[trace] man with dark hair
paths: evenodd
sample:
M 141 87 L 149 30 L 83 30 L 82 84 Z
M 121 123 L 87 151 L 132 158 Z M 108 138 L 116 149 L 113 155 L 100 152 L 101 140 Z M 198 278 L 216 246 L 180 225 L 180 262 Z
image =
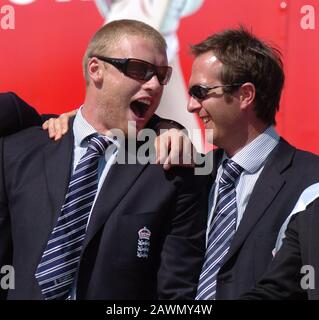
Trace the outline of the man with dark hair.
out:
M 0 140 L 0 266 L 12 265 L 15 271 L 15 287 L 0 291 L 0 296 L 13 299 L 194 299 L 203 254 L 204 242 L 205 217 L 201 212 L 201 179 L 194 177 L 190 169 L 178 168 L 166 173 L 161 166 L 142 163 L 128 146 L 128 141 L 137 138 L 128 128 L 129 122 L 136 122 L 136 129 L 139 133 L 150 121 L 160 101 L 164 86 L 170 80 L 171 68 L 167 65 L 166 46 L 165 41 L 159 32 L 144 23 L 132 20 L 121 20 L 109 23 L 96 32 L 89 44 L 84 60 L 84 72 L 87 86 L 84 103 L 70 122 L 71 130 L 58 141 L 50 140 L 46 132 L 36 126 Z M 135 157 L 135 163 L 120 164 L 116 160 L 124 154 L 124 159 Z
M 192 46 L 192 53 L 197 57 L 208 52 L 214 52 L 215 55 L 222 64 L 219 80 L 224 84 L 233 84 L 222 88 L 226 98 L 231 99 L 231 94 L 237 90 L 241 84 L 251 81 L 255 88 L 255 103 L 254 110 L 258 118 L 266 124 L 271 125 L 276 123 L 275 116 L 279 108 L 279 104 L 284 81 L 283 67 L 279 50 L 264 43 L 250 33 L 242 27 L 238 30 L 227 30 L 221 33 L 215 34 L 199 44 Z
M 213 183 L 208 183 L 209 203 L 205 261 L 200 276 L 196 299 L 235 299 L 248 290 L 261 278 L 273 257 L 272 253 L 279 229 L 291 211 L 301 192 L 319 179 L 319 158 L 312 154 L 298 150 L 279 137 L 274 127 L 276 115 L 284 82 L 284 75 L 279 52 L 241 27 L 237 29 L 230 29 L 213 35 L 191 48 L 195 58 L 189 83 L 190 100 L 188 106 L 190 112 L 197 113 L 204 123 L 205 129 L 213 129 L 213 135 L 208 135 L 209 141 L 219 147 L 212 155 L 214 159 Z

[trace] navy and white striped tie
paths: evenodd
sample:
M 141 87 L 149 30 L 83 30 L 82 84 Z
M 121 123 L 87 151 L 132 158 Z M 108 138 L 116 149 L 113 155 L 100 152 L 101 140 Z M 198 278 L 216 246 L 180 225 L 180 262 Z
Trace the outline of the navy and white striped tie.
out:
M 87 150 L 78 163 L 70 180 L 68 189 L 60 215 L 53 230 L 36 271 L 35 275 L 44 296 L 46 300 L 57 299 L 64 300 L 68 298 L 72 287 L 79 264 L 83 241 L 85 237 L 88 220 L 97 190 L 98 182 L 98 166 L 99 160 L 111 142 L 106 140 L 103 136 L 94 135 L 89 142 Z
M 222 266 L 223 260 L 229 249 L 231 242 L 236 230 L 237 212 L 236 195 L 235 182 L 243 170 L 238 164 L 231 160 L 225 160 L 223 173 L 220 179 L 216 204 L 214 212 L 213 220 L 210 226 L 208 237 L 205 259 L 200 277 L 197 291 L 196 300 L 211 300 L 215 299 L 216 291 L 216 285 L 217 277 L 220 267 Z

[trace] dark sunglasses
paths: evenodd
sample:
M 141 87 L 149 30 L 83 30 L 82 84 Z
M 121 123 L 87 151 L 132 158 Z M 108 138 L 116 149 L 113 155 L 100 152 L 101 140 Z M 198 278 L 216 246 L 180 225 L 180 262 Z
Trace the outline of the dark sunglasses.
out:
M 98 55 L 93 55 L 89 58 L 95 57 L 100 60 L 112 65 L 127 76 L 134 79 L 139 80 L 148 81 L 155 75 L 157 76 L 158 80 L 161 85 L 166 85 L 170 79 L 172 72 L 172 67 L 168 66 L 156 66 L 148 62 L 139 59 L 129 58 L 111 58 Z
M 211 86 L 199 85 L 195 85 L 190 88 L 188 92 L 189 94 L 189 95 L 198 100 L 202 100 L 206 99 L 209 93 L 211 93 L 214 89 L 226 87 L 239 87 L 243 84 L 241 83 L 233 83 L 235 84 L 223 85 L 217 85 L 210 87 Z

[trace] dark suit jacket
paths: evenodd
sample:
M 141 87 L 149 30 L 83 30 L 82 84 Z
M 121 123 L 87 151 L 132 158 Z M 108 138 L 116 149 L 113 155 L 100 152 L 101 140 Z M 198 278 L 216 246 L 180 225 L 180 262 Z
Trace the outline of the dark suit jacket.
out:
M 37 125 L 41 125 L 42 121 L 41 117 L 39 115 L 34 108 L 29 105 L 15 94 L 11 92 L 6 93 L 0 93 L 0 136 L 8 135 L 31 126 Z
M 259 178 L 254 188 L 240 224 L 218 275 L 217 290 L 217 299 L 236 299 L 255 285 L 265 272 L 267 267 L 272 259 L 272 251 L 275 246 L 276 239 L 281 226 L 293 208 L 300 195 L 305 188 L 319 180 L 319 157 L 307 152 L 298 150 L 286 142 L 282 138 L 279 143 L 271 153 Z M 216 165 L 220 159 L 222 152 L 220 149 L 215 152 L 215 159 Z M 213 168 L 217 169 L 217 165 Z
M 82 253 L 77 284 L 77 299 L 148 299 L 163 298 L 168 299 L 193 298 L 203 258 L 205 219 L 201 206 L 201 188 L 204 184 L 202 177 L 194 178 L 192 171 L 184 168 L 176 168 L 166 173 L 160 165 L 122 165 L 114 164 L 108 174 L 95 205 L 90 221 Z M 61 208 L 69 181 L 73 146 L 73 135 L 72 130 L 58 142 L 52 141 L 42 129 L 34 127 L 2 139 L 0 143 L 0 265 L 13 265 L 15 269 L 15 289 L 8 292 L 8 299 L 42 299 L 43 297 L 34 275 L 42 254 Z M 149 258 L 137 258 L 138 231 L 146 226 L 151 232 Z
M 319 199 L 317 199 L 303 211 L 293 216 L 287 228 L 286 235 L 281 248 L 270 265 L 268 270 L 262 279 L 251 292 L 244 295 L 241 299 L 302 299 L 306 298 L 319 300 L 319 279 L 318 275 L 319 267 L 319 243 L 318 239 L 319 221 Z M 306 287 L 302 288 L 301 283 L 306 284 Z M 306 269 L 302 271 L 302 266 L 306 266 Z M 313 268 L 309 270 L 309 265 Z

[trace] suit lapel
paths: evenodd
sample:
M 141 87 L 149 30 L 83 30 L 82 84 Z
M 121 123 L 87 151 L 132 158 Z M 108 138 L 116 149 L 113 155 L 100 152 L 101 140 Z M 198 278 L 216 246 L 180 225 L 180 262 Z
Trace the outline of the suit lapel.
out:
M 72 128 L 73 118 L 70 122 L 69 127 L 71 128 L 67 134 L 59 141 L 52 141 L 44 150 L 44 159 L 45 173 L 47 181 L 48 190 L 54 212 L 54 217 L 53 221 L 56 221 L 60 213 L 61 208 L 63 204 L 67 190 L 71 172 L 72 159 L 73 153 L 73 132 Z
M 273 201 L 285 183 L 285 180 L 282 174 L 290 164 L 295 153 L 295 149 L 282 139 L 281 139 L 276 147 L 270 155 L 260 176 L 257 181 L 249 200 L 241 222 L 232 242 L 231 246 L 225 260 L 224 264 L 234 255 L 248 236 L 256 224 L 266 211 L 269 206 Z
M 101 227 L 107 220 L 116 207 L 132 186 L 147 165 L 138 164 L 119 164 L 115 163 L 110 170 L 103 184 L 93 209 L 91 216 L 85 240 L 84 239 L 83 252 L 87 245 Z

